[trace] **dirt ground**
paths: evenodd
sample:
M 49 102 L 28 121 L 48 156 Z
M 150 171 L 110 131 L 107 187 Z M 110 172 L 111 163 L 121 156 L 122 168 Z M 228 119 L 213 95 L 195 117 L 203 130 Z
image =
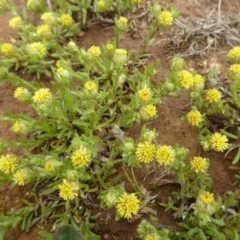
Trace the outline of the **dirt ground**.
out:
M 148 125 L 151 129 L 155 127 L 159 135 L 158 140 L 160 144 L 172 145 L 178 143 L 179 145 L 187 147 L 190 151 L 189 156 L 201 155 L 210 158 L 210 167 L 209 172 L 213 180 L 213 191 L 216 196 L 221 195 L 225 192 L 233 189 L 232 184 L 234 180 L 235 171 L 228 169 L 231 165 L 231 159 L 225 159 L 224 154 L 212 152 L 205 153 L 202 151 L 197 139 L 197 130 L 181 120 L 186 114 L 189 109 L 189 99 L 183 91 L 182 97 L 178 99 L 166 99 L 165 104 L 158 107 L 158 113 L 159 117 Z M 140 220 L 130 223 L 126 220 L 114 221 L 114 212 L 110 210 L 101 211 L 101 213 L 95 225 L 95 232 L 100 235 L 102 239 L 111 240 L 111 239 L 122 240 L 134 238 L 136 235 L 136 229 Z M 218 0 L 160 0 L 161 7 L 177 7 L 181 13 L 182 18 L 189 19 L 189 22 L 193 22 L 199 17 L 203 18 L 214 9 L 217 15 L 218 8 Z M 222 42 L 215 50 L 210 51 L 203 56 L 189 56 L 185 58 L 189 69 L 196 69 L 202 74 L 207 74 L 202 64 L 207 61 L 209 65 L 213 64 L 217 66 L 219 79 L 223 82 L 226 78 L 226 69 L 230 66 L 226 59 L 226 54 L 230 47 L 226 42 Z M 168 57 L 185 51 L 187 47 L 181 47 L 174 50 L 167 50 L 166 46 L 161 40 L 164 36 L 158 36 L 154 44 L 149 50 L 152 55 L 150 61 L 160 57 L 161 61 L 159 68 L 160 74 L 153 80 L 157 82 L 165 79 L 171 58 Z M 78 42 L 79 46 L 87 48 L 94 44 L 97 45 L 104 43 L 113 36 L 113 27 L 99 24 L 95 24 L 85 30 L 85 34 Z M 6 109 L 14 113 L 31 113 L 31 109 L 21 104 L 17 104 L 13 97 L 14 88 L 8 83 L 4 82 L 0 82 L 0 114 L 2 115 Z M 19 203 L 26 193 L 27 189 L 18 188 L 10 189 L 8 184 L 4 185 L 0 185 L 0 208 L 5 210 L 16 209 Z M 38 240 L 42 239 L 37 234 L 38 230 L 49 229 L 49 226 L 43 226 L 38 224 L 27 233 L 17 229 L 9 231 L 5 237 L 6 240 Z M 8 41 L 15 36 L 8 27 L 8 22 L 10 15 L 0 16 L 0 41 Z M 176 220 L 172 215 L 165 213 L 163 208 L 159 206 L 157 210 L 157 217 L 160 223 L 173 228 L 177 228 Z M 223 0 L 221 7 L 221 16 L 224 17 L 230 12 L 240 11 L 240 2 L 235 0 Z M 167 184 L 159 187 L 158 191 L 162 191 L 156 201 L 162 202 L 168 199 L 170 192 L 179 187 L 173 184 Z M 130 34 L 126 34 L 125 38 L 121 46 L 129 50 L 138 47 L 142 40 L 138 37 L 133 38 Z M 14 137 L 9 131 L 9 126 L 5 124 L 0 126 L 0 137 L 8 139 L 14 139 Z M 126 133 L 133 138 L 138 139 L 141 125 L 136 125 Z M 140 180 L 143 176 L 143 173 L 138 172 L 136 177 Z M 22 1 L 15 1 L 21 11 Z M 35 15 L 31 17 L 36 22 L 38 18 Z M 148 183 L 146 178 L 146 182 L 142 182 L 143 186 Z M 176 29 L 173 25 L 172 32 Z M 93 211 L 98 211 L 98 208 Z

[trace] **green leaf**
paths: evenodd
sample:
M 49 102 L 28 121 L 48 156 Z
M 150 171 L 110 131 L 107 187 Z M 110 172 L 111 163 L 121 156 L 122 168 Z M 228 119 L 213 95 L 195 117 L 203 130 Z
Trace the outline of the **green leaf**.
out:
M 56 232 L 54 236 L 54 240 L 84 240 L 84 239 L 76 229 L 70 225 L 66 225 L 61 227 L 56 231 Z

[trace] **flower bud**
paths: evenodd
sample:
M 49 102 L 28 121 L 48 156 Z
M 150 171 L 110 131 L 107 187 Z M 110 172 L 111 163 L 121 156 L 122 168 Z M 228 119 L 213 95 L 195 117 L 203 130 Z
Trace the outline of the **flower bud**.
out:
M 173 92 L 177 89 L 176 88 L 174 84 L 167 81 L 167 82 L 164 83 L 164 87 L 165 86 L 167 91 L 169 92 Z
M 126 75 L 125 74 L 121 74 L 118 80 L 118 86 L 121 87 L 122 87 L 126 80 Z
M 141 136 L 141 140 L 143 141 L 152 142 L 157 139 L 158 134 L 155 129 L 153 130 L 145 129 L 142 134 Z
M 69 181 L 77 181 L 79 176 L 78 177 L 79 173 L 75 170 L 67 170 L 66 176 Z
M 115 24 L 117 29 L 122 32 L 126 31 L 128 27 L 128 19 L 126 17 L 120 16 L 119 19 L 115 19 Z
M 184 59 L 178 56 L 175 56 L 171 61 L 171 70 L 174 71 L 179 71 L 184 69 L 186 64 Z
M 68 41 L 67 48 L 69 51 L 69 52 L 74 53 L 79 51 L 77 44 L 73 41 L 71 40 L 69 43 Z
M 127 60 L 127 51 L 124 49 L 116 49 L 113 57 L 113 61 L 117 64 L 121 65 L 124 64 Z
M 132 138 L 125 138 L 124 140 L 123 147 L 123 151 L 129 154 L 131 154 L 135 152 L 135 146 L 134 142 Z
M 43 0 L 28 0 L 26 4 L 27 9 L 30 11 L 36 12 L 41 11 L 45 8 L 45 4 Z

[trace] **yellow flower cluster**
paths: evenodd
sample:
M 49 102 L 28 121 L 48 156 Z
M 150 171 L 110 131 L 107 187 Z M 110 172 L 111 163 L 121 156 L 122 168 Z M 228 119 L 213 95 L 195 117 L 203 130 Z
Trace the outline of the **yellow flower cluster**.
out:
M 47 54 L 47 50 L 44 44 L 43 44 L 39 42 L 33 42 L 35 43 L 28 44 L 27 47 L 27 51 L 30 56 L 40 58 L 45 58 Z
M 227 57 L 229 58 L 230 62 L 235 63 L 240 63 L 240 46 L 236 47 L 235 47 L 229 50 Z
M 202 202 L 207 205 L 210 204 L 214 203 L 215 199 L 214 201 L 214 197 L 213 193 L 208 192 L 205 192 L 201 193 L 199 197 Z
M 44 37 L 48 38 L 52 36 L 52 33 L 49 25 L 45 24 L 43 25 L 41 25 L 37 27 L 37 35 L 40 37 Z
M 162 145 L 164 146 L 161 146 L 157 149 L 156 154 L 156 158 L 159 164 L 168 166 L 169 165 L 175 161 L 175 153 L 174 149 L 170 146 Z
M 60 20 L 61 24 L 66 27 L 68 27 L 74 23 L 74 21 L 72 17 L 68 14 L 62 14 Z
M 145 142 L 143 143 L 139 143 L 137 146 L 135 154 L 136 154 L 136 161 L 140 162 L 149 163 L 153 161 L 155 157 L 156 152 L 156 148 L 155 145 L 154 145 L 149 142 Z
M 63 198 L 65 200 L 73 200 L 78 194 L 79 187 L 79 183 L 75 182 L 72 182 L 65 179 L 64 178 L 62 184 L 59 185 L 59 196 Z
M 173 22 L 173 17 L 171 13 L 172 12 L 170 12 L 166 10 L 165 10 L 161 12 L 159 16 L 159 20 L 158 18 L 160 26 L 164 27 L 165 28 L 171 26 Z
M 81 168 L 88 166 L 91 160 L 91 157 L 88 151 L 85 147 L 81 146 L 80 147 L 79 149 L 74 151 L 71 157 L 72 163 L 77 166 Z
M 20 29 L 23 24 L 22 18 L 20 17 L 16 17 L 12 18 L 9 22 L 9 27 L 10 27 L 15 30 L 16 30 Z
M 142 88 L 144 89 L 140 89 L 138 92 L 138 97 L 139 97 L 141 101 L 145 102 L 149 102 L 147 101 L 151 100 L 152 96 L 152 92 L 150 88 Z
M 200 124 L 202 120 L 202 116 L 200 112 L 196 110 L 192 110 L 194 111 L 190 111 L 187 115 L 186 118 L 187 116 L 187 122 L 193 126 L 199 126 L 199 124 Z
M 16 184 L 20 186 L 24 186 L 26 181 L 27 174 L 25 170 L 21 170 L 17 171 L 14 175 L 13 173 L 13 180 L 15 183 Z
M 222 96 L 221 92 L 214 88 L 213 89 L 209 89 L 206 94 L 206 100 L 210 103 L 219 102 Z
M 124 193 L 123 194 L 118 200 L 116 207 L 117 212 L 120 216 L 125 218 L 130 219 L 135 215 L 137 214 L 140 208 L 140 202 L 138 198 L 136 197 L 134 193 L 130 194 Z
M 151 104 L 148 104 L 144 106 L 140 109 L 140 114 L 143 119 L 148 120 L 156 116 L 157 115 L 157 111 L 156 106 L 155 106 Z
M 15 155 L 11 154 L 7 154 L 6 156 L 2 156 L 0 159 L 0 170 L 5 173 L 8 174 L 10 173 L 14 173 L 18 165 L 17 161 L 17 157 Z
M 34 103 L 45 104 L 51 103 L 52 100 L 52 96 L 50 90 L 47 88 L 42 88 L 40 89 L 34 93 L 33 99 Z
M 209 163 L 208 165 L 208 160 L 205 158 L 199 157 L 195 157 L 191 160 L 190 165 L 192 170 L 197 173 L 201 172 L 205 172 L 207 170 Z
M 5 55 L 6 56 L 12 56 L 14 52 L 14 48 L 13 45 L 8 43 L 5 43 L 1 45 L 1 53 Z
M 115 49 L 114 58 L 113 56 L 113 61 L 118 64 L 124 64 L 127 60 L 127 50 L 123 49 Z
M 188 89 L 193 86 L 194 82 L 192 74 L 189 71 L 185 70 L 181 70 L 178 74 L 179 79 L 180 81 L 180 85 L 185 88 Z
M 88 53 L 90 56 L 91 57 L 99 57 L 101 55 L 101 51 L 100 47 L 96 46 L 92 45 L 94 46 L 92 46 L 88 49 Z
M 52 160 L 48 160 L 45 164 L 45 166 L 44 166 L 47 172 L 48 172 L 52 173 L 56 171 L 56 169 L 53 164 L 54 164 L 54 161 Z
M 212 149 L 218 152 L 222 152 L 228 148 L 228 140 L 226 136 L 221 134 L 222 133 L 216 133 L 212 135 L 211 134 L 210 140 L 210 144 Z
M 97 84 L 93 81 L 87 81 L 84 86 L 87 90 L 91 92 L 92 91 L 97 88 Z

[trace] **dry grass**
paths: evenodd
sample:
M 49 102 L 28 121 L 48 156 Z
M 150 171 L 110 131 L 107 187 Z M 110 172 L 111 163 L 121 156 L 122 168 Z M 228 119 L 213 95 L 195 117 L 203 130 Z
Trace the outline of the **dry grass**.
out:
M 196 18 L 192 23 L 187 19 L 179 19 L 175 20 L 175 27 L 167 38 L 161 40 L 156 43 L 158 44 L 164 42 L 165 44 L 165 51 L 167 52 L 172 51 L 177 52 L 175 51 L 181 48 L 181 56 L 184 57 L 198 55 L 205 55 L 211 51 L 217 51 L 217 47 L 222 43 L 226 44 L 231 47 L 235 46 L 240 44 L 240 15 L 239 11 L 234 13 L 233 10 L 229 11 L 225 16 L 221 15 L 221 1 L 219 1 L 218 10 L 213 9 L 210 13 L 206 13 L 205 10 L 201 9 L 199 5 L 197 8 L 197 15 L 202 16 Z

